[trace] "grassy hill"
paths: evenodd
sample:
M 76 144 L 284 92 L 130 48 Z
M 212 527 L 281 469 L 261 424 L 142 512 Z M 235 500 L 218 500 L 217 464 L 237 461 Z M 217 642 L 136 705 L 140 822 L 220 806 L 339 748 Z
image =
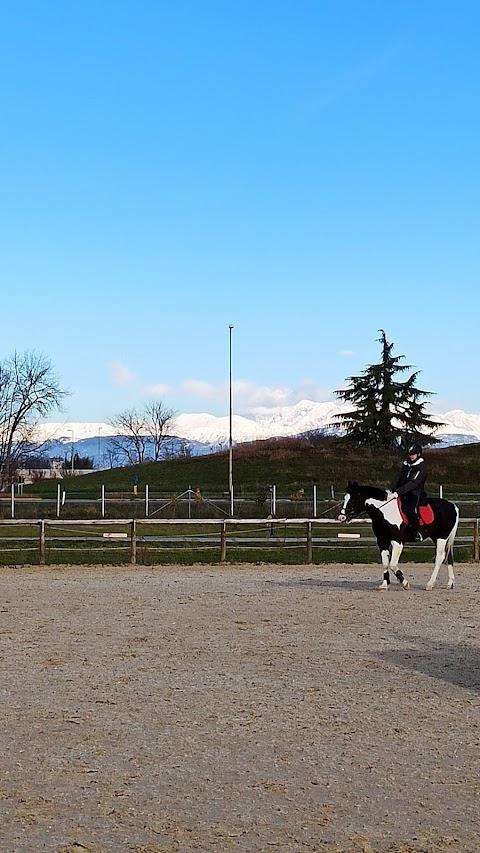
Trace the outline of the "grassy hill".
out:
M 287 496 L 301 488 L 310 493 L 313 484 L 317 484 L 319 497 L 328 497 L 330 484 L 335 486 L 337 493 L 343 491 L 348 480 L 354 479 L 361 483 L 383 486 L 388 485 L 400 467 L 403 457 L 393 453 L 352 448 L 339 438 L 321 438 L 306 439 L 290 438 L 255 442 L 235 447 L 233 453 L 233 477 L 236 497 L 253 497 L 268 484 L 275 484 L 279 495 Z M 176 459 L 102 471 L 74 478 L 66 478 L 63 482 L 69 494 L 81 497 L 97 496 L 103 484 L 109 492 L 132 493 L 132 477 L 138 476 L 140 493 L 148 483 L 151 492 L 178 494 L 189 488 L 200 488 L 203 494 L 222 495 L 228 488 L 228 451 L 206 456 Z M 448 496 L 463 493 L 480 493 L 480 443 L 441 449 L 426 450 L 424 454 L 430 468 L 427 489 L 431 494 L 438 493 L 439 484 L 443 485 Z M 46 496 L 56 492 L 56 481 L 46 480 L 24 489 L 30 493 Z

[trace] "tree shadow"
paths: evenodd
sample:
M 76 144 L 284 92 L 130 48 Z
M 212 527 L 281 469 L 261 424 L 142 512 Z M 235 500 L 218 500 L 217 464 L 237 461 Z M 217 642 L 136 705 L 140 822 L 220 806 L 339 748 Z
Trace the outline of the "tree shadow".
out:
M 407 641 L 416 643 L 407 649 L 390 649 L 377 652 L 377 657 L 382 660 L 398 667 L 421 673 L 435 679 L 459 686 L 472 691 L 480 692 L 480 647 L 477 645 L 462 643 L 457 644 L 440 641 L 431 642 L 422 637 L 406 637 Z

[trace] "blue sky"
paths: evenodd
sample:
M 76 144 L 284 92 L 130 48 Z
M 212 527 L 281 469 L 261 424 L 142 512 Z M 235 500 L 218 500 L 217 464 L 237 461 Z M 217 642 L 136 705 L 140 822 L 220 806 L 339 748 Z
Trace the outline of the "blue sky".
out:
M 304 397 L 324 401 L 351 376 L 379 358 L 378 331 L 382 327 L 408 362 L 422 370 L 420 385 L 436 393 L 435 408 L 480 412 L 478 368 L 480 229 L 478 3 L 419 0 L 296 0 L 195 0 L 101 0 L 29 0 L 0 6 L 0 268 L 2 311 L 0 358 L 25 349 L 37 349 L 50 358 L 63 386 L 71 391 L 65 414 L 73 421 L 103 421 L 156 395 L 177 412 L 228 413 L 229 323 L 233 324 L 234 409 L 239 415 L 258 407 L 293 403 Z

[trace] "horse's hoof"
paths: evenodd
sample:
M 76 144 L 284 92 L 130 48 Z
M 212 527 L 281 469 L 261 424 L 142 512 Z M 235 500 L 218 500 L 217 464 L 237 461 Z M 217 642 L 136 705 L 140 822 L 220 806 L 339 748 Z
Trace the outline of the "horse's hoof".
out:
M 386 582 L 382 582 L 377 588 L 378 591 L 387 591 L 388 589 L 388 585 Z
M 453 583 L 449 583 L 446 588 L 448 589 L 446 590 L 453 590 L 454 588 L 454 583 L 452 582 Z
M 404 580 L 401 584 L 402 588 L 405 590 L 410 590 L 410 585 L 408 581 Z
M 433 585 L 428 584 L 426 587 L 426 591 L 432 591 L 433 589 Z

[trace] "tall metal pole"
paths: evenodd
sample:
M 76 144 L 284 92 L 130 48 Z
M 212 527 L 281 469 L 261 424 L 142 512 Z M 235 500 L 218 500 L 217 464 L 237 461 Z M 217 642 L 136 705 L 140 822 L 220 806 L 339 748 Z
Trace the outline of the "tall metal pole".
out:
M 232 419 L 232 331 L 234 327 L 231 323 L 229 326 L 229 483 L 230 505 L 230 514 L 232 517 L 234 513 L 233 500 L 233 442 Z
M 71 441 L 71 473 L 73 476 L 74 470 L 74 431 L 70 430 L 72 438 Z

